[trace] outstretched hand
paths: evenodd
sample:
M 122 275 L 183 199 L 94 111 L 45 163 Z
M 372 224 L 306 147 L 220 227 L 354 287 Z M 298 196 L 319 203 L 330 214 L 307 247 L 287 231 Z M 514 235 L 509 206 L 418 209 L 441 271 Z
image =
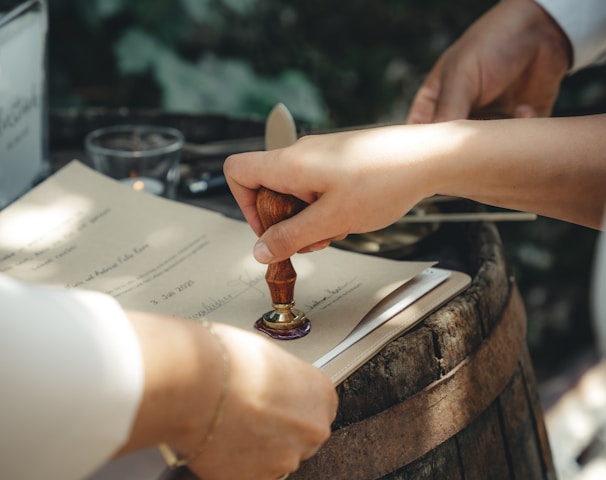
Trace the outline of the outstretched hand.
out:
M 449 49 L 444 52 L 426 78 L 416 95 L 408 114 L 408 124 L 427 123 L 467 118 L 486 111 L 512 117 L 550 116 L 561 82 L 571 63 L 571 50 L 567 37 L 551 17 L 533 0 L 503 0 L 474 23 Z

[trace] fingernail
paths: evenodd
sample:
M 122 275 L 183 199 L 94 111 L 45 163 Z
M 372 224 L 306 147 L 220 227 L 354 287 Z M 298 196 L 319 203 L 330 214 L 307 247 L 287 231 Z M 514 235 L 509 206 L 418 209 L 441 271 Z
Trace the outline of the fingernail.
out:
M 255 244 L 253 253 L 255 258 L 262 263 L 269 263 L 273 260 L 274 256 L 263 241 L 259 241 Z

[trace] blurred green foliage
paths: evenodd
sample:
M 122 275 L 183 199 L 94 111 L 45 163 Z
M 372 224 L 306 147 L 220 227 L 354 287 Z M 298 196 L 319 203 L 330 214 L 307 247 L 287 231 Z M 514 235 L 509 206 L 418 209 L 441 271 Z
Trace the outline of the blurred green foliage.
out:
M 385 0 L 379 1 L 345 0 L 132 0 L 53 0 L 49 2 L 50 20 L 50 91 L 51 107 L 79 106 L 140 107 L 192 113 L 220 113 L 232 116 L 264 116 L 277 101 L 285 102 L 298 119 L 317 127 L 347 126 L 402 120 L 419 83 L 440 54 L 477 18 L 494 4 L 494 0 L 462 0 L 458 2 L 439 0 Z M 606 105 L 603 70 L 583 72 L 565 81 L 559 106 L 567 110 Z
M 167 110 L 205 113 L 216 112 L 232 115 L 265 115 L 276 101 L 282 100 L 299 119 L 316 126 L 354 125 L 403 118 L 407 104 L 423 75 L 441 51 L 460 34 L 467 25 L 494 2 L 466 0 L 455 3 L 438 0 L 387 0 L 378 2 L 331 0 L 310 0 L 303 2 L 268 0 L 95 0 L 84 2 L 73 0 L 51 0 L 50 6 L 50 75 L 51 107 L 100 105 L 108 106 L 155 107 Z
M 68 106 L 96 106 L 153 108 L 190 113 L 221 113 L 236 116 L 262 114 L 278 101 L 285 99 L 298 114 L 309 121 L 320 122 L 324 115 L 322 100 L 317 89 L 302 72 L 287 66 L 275 72 L 258 72 L 240 55 L 223 52 L 225 43 L 247 43 L 248 39 L 239 37 L 243 30 L 238 25 L 250 16 L 255 2 L 243 0 L 206 1 L 202 0 L 156 1 L 99 0 L 88 2 L 69 0 L 54 0 L 50 4 L 50 89 L 51 107 Z
M 579 354 L 594 346 L 594 337 L 592 320 L 591 297 L 604 292 L 592 292 L 592 268 L 598 232 L 591 229 L 548 218 L 539 217 L 536 222 L 499 224 L 499 228 L 513 273 L 524 300 L 527 316 L 527 341 L 538 379 L 543 379 L 557 374 L 573 359 Z
M 149 108 L 203 114 L 218 113 L 233 117 L 252 116 L 264 118 L 275 103 L 282 100 L 298 119 L 314 127 L 327 128 L 401 121 L 418 86 L 441 52 L 497 0 L 373 0 L 49 0 L 50 24 L 49 57 L 50 108 L 91 106 Z M 592 342 L 589 318 L 589 282 L 595 232 L 555 221 L 544 219 L 532 224 L 500 224 L 500 229 L 527 307 L 529 320 L 528 339 L 538 372 L 556 370 L 565 357 Z M 556 109 L 560 112 L 606 111 L 606 68 L 583 71 L 565 81 Z

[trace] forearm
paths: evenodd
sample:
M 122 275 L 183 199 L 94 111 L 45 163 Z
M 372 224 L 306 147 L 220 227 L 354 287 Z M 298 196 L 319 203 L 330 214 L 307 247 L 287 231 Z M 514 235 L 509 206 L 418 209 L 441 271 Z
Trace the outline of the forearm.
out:
M 467 198 L 493 205 L 532 212 L 595 228 L 600 228 L 603 208 L 606 203 L 606 146 L 606 115 L 571 118 L 528 119 L 481 121 L 458 121 L 451 124 L 450 138 L 459 138 L 459 142 L 452 142 L 452 151 L 444 158 L 438 160 L 441 173 L 437 174 L 440 182 L 435 193 L 449 194 Z

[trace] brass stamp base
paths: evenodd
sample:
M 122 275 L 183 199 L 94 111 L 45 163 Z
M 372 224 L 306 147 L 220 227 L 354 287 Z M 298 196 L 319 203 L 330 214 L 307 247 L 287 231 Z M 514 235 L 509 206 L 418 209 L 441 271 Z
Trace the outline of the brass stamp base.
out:
M 272 304 L 274 310 L 268 312 L 255 322 L 255 328 L 265 333 L 272 338 L 276 339 L 287 340 L 300 338 L 308 334 L 311 329 L 311 324 L 302 311 L 293 308 L 294 302 L 288 304 Z

